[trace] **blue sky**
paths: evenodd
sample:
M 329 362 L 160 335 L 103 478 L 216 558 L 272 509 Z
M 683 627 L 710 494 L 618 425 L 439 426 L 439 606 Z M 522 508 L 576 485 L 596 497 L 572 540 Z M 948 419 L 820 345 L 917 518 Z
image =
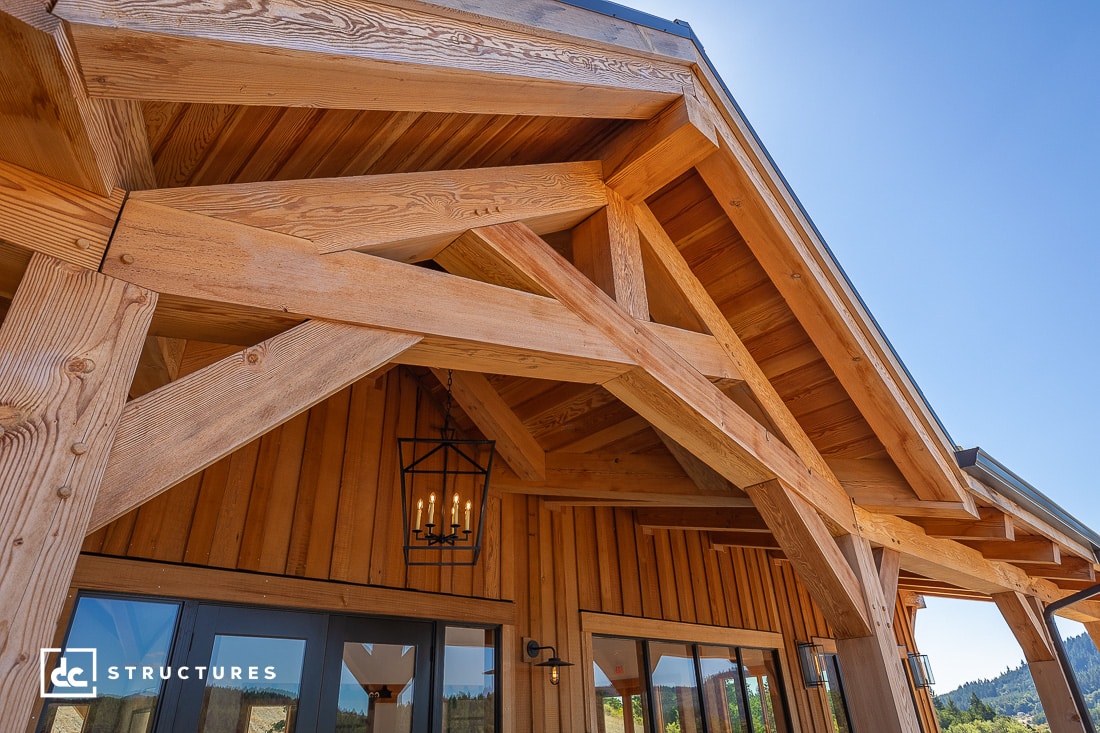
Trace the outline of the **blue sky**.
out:
M 926 2 L 756 0 L 628 0 L 629 7 L 690 22 L 719 72 L 953 438 L 964 447 L 980 446 L 1096 530 L 1100 525 L 1092 465 L 1100 389 L 1093 375 L 1100 360 L 1100 242 L 1095 223 L 1100 195 L 1100 4 L 1091 0 Z M 918 640 L 932 662 L 941 693 L 970 678 L 996 676 L 1023 656 L 992 604 L 935 601 L 918 616 Z

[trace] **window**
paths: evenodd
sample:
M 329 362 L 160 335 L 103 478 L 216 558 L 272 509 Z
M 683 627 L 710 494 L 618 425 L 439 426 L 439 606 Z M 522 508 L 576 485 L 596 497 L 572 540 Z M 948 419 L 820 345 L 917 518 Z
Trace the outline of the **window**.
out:
M 825 669 L 825 690 L 833 722 L 833 726 L 836 733 L 851 733 L 852 729 L 849 717 L 842 679 L 840 673 L 839 661 L 836 653 L 824 653 L 823 658 Z
M 601 733 L 790 733 L 775 650 L 593 635 L 592 641 L 597 721 Z

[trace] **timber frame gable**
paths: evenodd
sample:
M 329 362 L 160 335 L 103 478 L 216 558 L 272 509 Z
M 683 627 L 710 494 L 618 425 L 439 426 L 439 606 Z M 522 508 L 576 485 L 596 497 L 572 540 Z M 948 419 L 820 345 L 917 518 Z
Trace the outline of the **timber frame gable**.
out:
M 552 0 L 527 3 L 391 0 L 219 2 L 197 9 L 163 0 L 11 0 L 0 12 L 0 261 L 0 581 L 0 711 L 33 718 L 37 649 L 52 645 L 70 588 L 151 593 L 140 559 L 229 588 L 236 570 L 346 583 L 361 612 L 379 612 L 371 587 L 470 597 L 470 608 L 499 615 L 505 658 L 524 636 L 557 637 L 560 650 L 592 667 L 583 613 L 775 632 L 794 688 L 796 635 L 832 637 L 849 681 L 852 716 L 861 730 L 914 732 L 934 718 L 926 695 L 915 705 L 897 645 L 910 648 L 915 594 L 994 600 L 1050 677 L 1059 674 L 1036 618 L 1045 606 L 1095 582 L 1096 548 L 1090 539 L 961 469 L 947 436 L 691 36 Z M 424 422 L 450 373 L 462 430 L 494 440 L 502 465 L 494 473 L 489 557 L 476 573 L 428 576 L 401 566 L 399 540 L 375 515 L 394 512 L 394 458 L 378 446 Z M 589 678 L 577 673 L 560 696 L 517 671 L 503 682 L 505 730 L 596 730 Z M 791 696 L 794 729 L 823 730 L 823 703 L 802 691 Z M 676 577 L 676 567 L 701 569 L 710 595 L 672 584 L 664 598 L 643 579 Z M 730 586 L 771 599 L 735 620 Z M 1044 704 L 1072 706 L 1065 678 L 1044 685 Z M 356 567 L 356 532 L 373 522 L 371 559 Z M 1097 627 L 1100 603 L 1085 602 L 1063 612 Z M 267 529 L 281 501 L 289 512 L 282 541 Z M 585 551 L 614 561 L 585 577 Z M 227 591 L 226 600 L 255 602 L 254 590 Z M 211 537 L 225 531 L 236 544 L 220 551 Z M 1068 712 L 1059 730 L 1085 730 Z M 799 605 L 810 621 L 788 622 Z

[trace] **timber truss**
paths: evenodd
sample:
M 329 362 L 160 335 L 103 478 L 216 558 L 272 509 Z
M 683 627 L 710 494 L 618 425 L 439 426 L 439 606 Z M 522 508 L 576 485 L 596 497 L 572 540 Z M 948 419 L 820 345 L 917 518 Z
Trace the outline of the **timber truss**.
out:
M 773 548 L 790 562 L 850 653 L 890 660 L 894 640 L 875 629 L 890 626 L 897 591 L 995 600 L 1034 628 L 1036 650 L 1048 648 L 1033 622 L 1038 609 L 1095 579 L 1092 550 L 961 472 L 936 421 L 737 112 L 687 39 L 611 33 L 603 21 L 534 30 L 522 10 L 500 7 L 496 18 L 409 3 L 330 2 L 326 18 L 291 0 L 218 6 L 192 18 L 180 4 L 146 0 L 60 0 L 51 12 L 29 1 L 2 15 L 4 101 L 51 100 L 54 109 L 0 117 L 0 287 L 8 311 L 0 334 L 0 416 L 5 442 L 0 474 L 3 618 L 16 619 L 1 647 L 3 690 L 26 648 L 50 637 L 83 538 L 348 385 L 395 364 L 437 373 L 454 369 L 454 396 L 472 427 L 496 441 L 506 467 L 494 480 L 495 490 L 542 495 L 557 503 L 634 506 L 639 525 L 707 530 L 714 544 Z M 908 730 L 900 666 L 884 661 L 861 689 L 897 700 L 890 730 Z M 189 342 L 223 345 L 185 375 L 180 366 Z M 1083 604 L 1074 614 L 1097 624 L 1100 604 Z M 569 441 L 555 428 L 590 421 Z M 28 498 L 19 491 L 28 485 L 51 488 Z M 556 129 L 555 150 L 539 143 Z M 839 423 L 846 439 L 829 442 Z

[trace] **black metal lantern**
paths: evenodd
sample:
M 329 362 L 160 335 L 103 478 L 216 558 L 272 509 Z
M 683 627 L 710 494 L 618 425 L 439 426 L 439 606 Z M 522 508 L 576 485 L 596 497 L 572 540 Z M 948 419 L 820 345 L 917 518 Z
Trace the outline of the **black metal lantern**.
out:
M 918 689 L 924 688 L 929 689 L 936 683 L 930 666 L 929 657 L 924 655 L 913 652 L 908 652 L 907 657 L 914 685 Z
M 439 438 L 398 438 L 401 467 L 402 513 L 405 532 L 404 554 L 407 565 L 455 566 L 476 564 L 480 554 L 486 514 L 489 484 L 495 441 L 458 439 L 451 418 L 453 377 L 449 370 L 443 423 Z
M 824 649 L 822 645 L 806 642 L 798 642 L 797 651 L 801 669 L 804 685 L 809 688 L 821 687 L 825 685 L 826 679 L 824 660 Z

